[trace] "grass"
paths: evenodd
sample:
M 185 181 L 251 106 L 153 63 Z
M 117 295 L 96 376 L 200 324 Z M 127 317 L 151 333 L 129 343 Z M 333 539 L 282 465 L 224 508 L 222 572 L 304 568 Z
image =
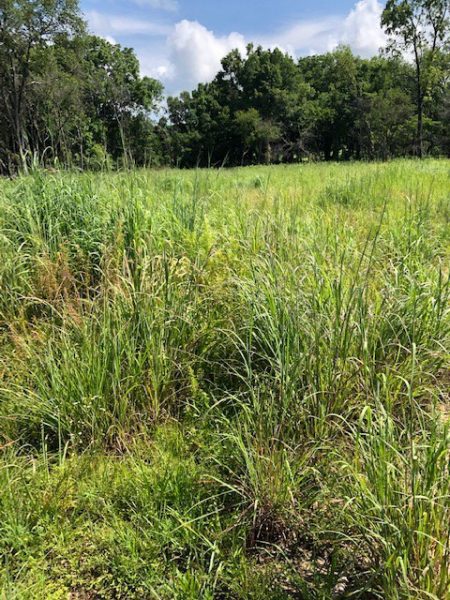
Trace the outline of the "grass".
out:
M 0 598 L 249 599 L 442 599 L 450 597 L 450 301 L 450 163 L 446 161 L 396 161 L 389 164 L 308 165 L 248 168 L 224 171 L 143 171 L 99 174 L 41 173 L 0 184 Z

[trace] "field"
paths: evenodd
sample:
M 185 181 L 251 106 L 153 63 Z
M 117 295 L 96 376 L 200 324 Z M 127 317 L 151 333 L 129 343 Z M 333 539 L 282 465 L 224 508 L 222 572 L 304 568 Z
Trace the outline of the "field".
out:
M 450 599 L 450 262 L 450 161 L 426 160 L 363 165 L 328 164 L 189 171 L 170 170 L 80 174 L 38 172 L 0 185 L 0 599 L 17 599 L 289 599 Z

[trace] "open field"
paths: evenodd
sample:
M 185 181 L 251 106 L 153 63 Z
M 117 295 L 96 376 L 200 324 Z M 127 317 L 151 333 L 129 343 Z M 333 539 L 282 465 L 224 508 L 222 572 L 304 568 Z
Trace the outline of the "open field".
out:
M 330 164 L 248 168 L 224 171 L 146 171 L 88 174 L 39 174 L 0 183 L 0 599 L 15 599 L 285 599 L 371 598 L 443 600 L 450 597 L 450 282 L 450 161 L 398 161 L 388 164 Z

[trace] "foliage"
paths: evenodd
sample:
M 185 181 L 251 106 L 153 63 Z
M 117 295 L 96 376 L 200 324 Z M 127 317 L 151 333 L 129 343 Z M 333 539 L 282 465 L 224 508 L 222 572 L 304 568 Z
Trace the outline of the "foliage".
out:
M 434 88 L 443 77 L 442 66 L 443 68 L 442 55 L 450 49 L 450 0 L 388 0 L 382 16 L 382 23 L 391 40 L 388 50 L 395 51 L 412 52 L 415 69 L 415 90 L 417 110 L 417 154 L 422 158 L 424 151 L 423 144 L 424 110 L 425 100 Z
M 0 172 L 12 174 L 20 167 L 26 170 L 37 164 L 48 166 L 64 165 L 86 167 L 91 165 L 91 158 L 96 156 L 98 146 L 103 146 L 105 155 L 117 161 L 147 164 L 151 162 L 146 141 L 154 132 L 149 125 L 149 115 L 156 107 L 162 93 L 162 86 L 155 80 L 140 76 L 138 61 L 133 51 L 87 34 L 75 0 L 54 0 L 43 2 L 1 0 L 0 5 L 0 84 L 2 91 L 0 99 Z
M 210 84 L 200 86 L 190 94 L 185 92 L 177 98 L 168 98 L 169 121 L 164 123 L 169 133 L 169 150 L 173 164 L 184 166 L 235 165 L 266 163 L 295 162 L 312 159 L 338 160 L 361 159 L 387 159 L 397 156 L 408 156 L 416 153 L 416 135 L 413 124 L 416 101 L 413 66 L 400 56 L 378 57 L 367 60 L 354 56 L 349 48 L 341 47 L 328 54 L 301 58 L 298 62 L 278 49 L 267 50 L 249 45 L 245 58 L 234 50 L 222 62 L 222 69 Z M 431 117 L 422 119 L 424 146 L 427 151 L 439 154 L 447 152 L 447 129 L 442 119 L 449 93 L 446 68 L 435 68 L 433 84 L 426 89 L 435 93 L 426 101 L 426 108 Z

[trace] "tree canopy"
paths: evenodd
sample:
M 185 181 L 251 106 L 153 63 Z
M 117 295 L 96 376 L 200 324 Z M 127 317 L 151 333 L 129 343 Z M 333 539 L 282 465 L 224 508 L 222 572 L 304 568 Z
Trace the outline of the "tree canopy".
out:
M 223 58 L 221 68 L 212 81 L 167 99 L 160 81 L 140 75 L 139 62 L 133 50 L 89 34 L 76 0 L 0 0 L 0 173 L 11 174 L 20 169 L 27 170 L 33 163 L 84 168 L 136 165 L 174 165 L 182 167 L 255 164 L 314 160 L 387 159 L 398 156 L 450 155 L 450 33 L 448 0 L 388 0 L 380 22 L 389 36 L 389 46 L 370 60 L 356 56 L 345 45 L 329 53 L 296 59 L 278 49 L 266 49 L 250 44 L 243 55 L 236 49 Z
M 450 10 L 450 0 L 388 0 L 382 16 L 382 24 L 387 32 L 391 37 L 387 51 L 411 52 L 415 69 L 415 98 L 417 110 L 417 135 L 416 144 L 418 156 L 422 157 L 424 152 L 423 139 L 425 101 L 428 95 L 444 76 L 444 69 L 449 67 L 445 59 L 445 52 L 449 50 L 450 36 L 449 16 Z

